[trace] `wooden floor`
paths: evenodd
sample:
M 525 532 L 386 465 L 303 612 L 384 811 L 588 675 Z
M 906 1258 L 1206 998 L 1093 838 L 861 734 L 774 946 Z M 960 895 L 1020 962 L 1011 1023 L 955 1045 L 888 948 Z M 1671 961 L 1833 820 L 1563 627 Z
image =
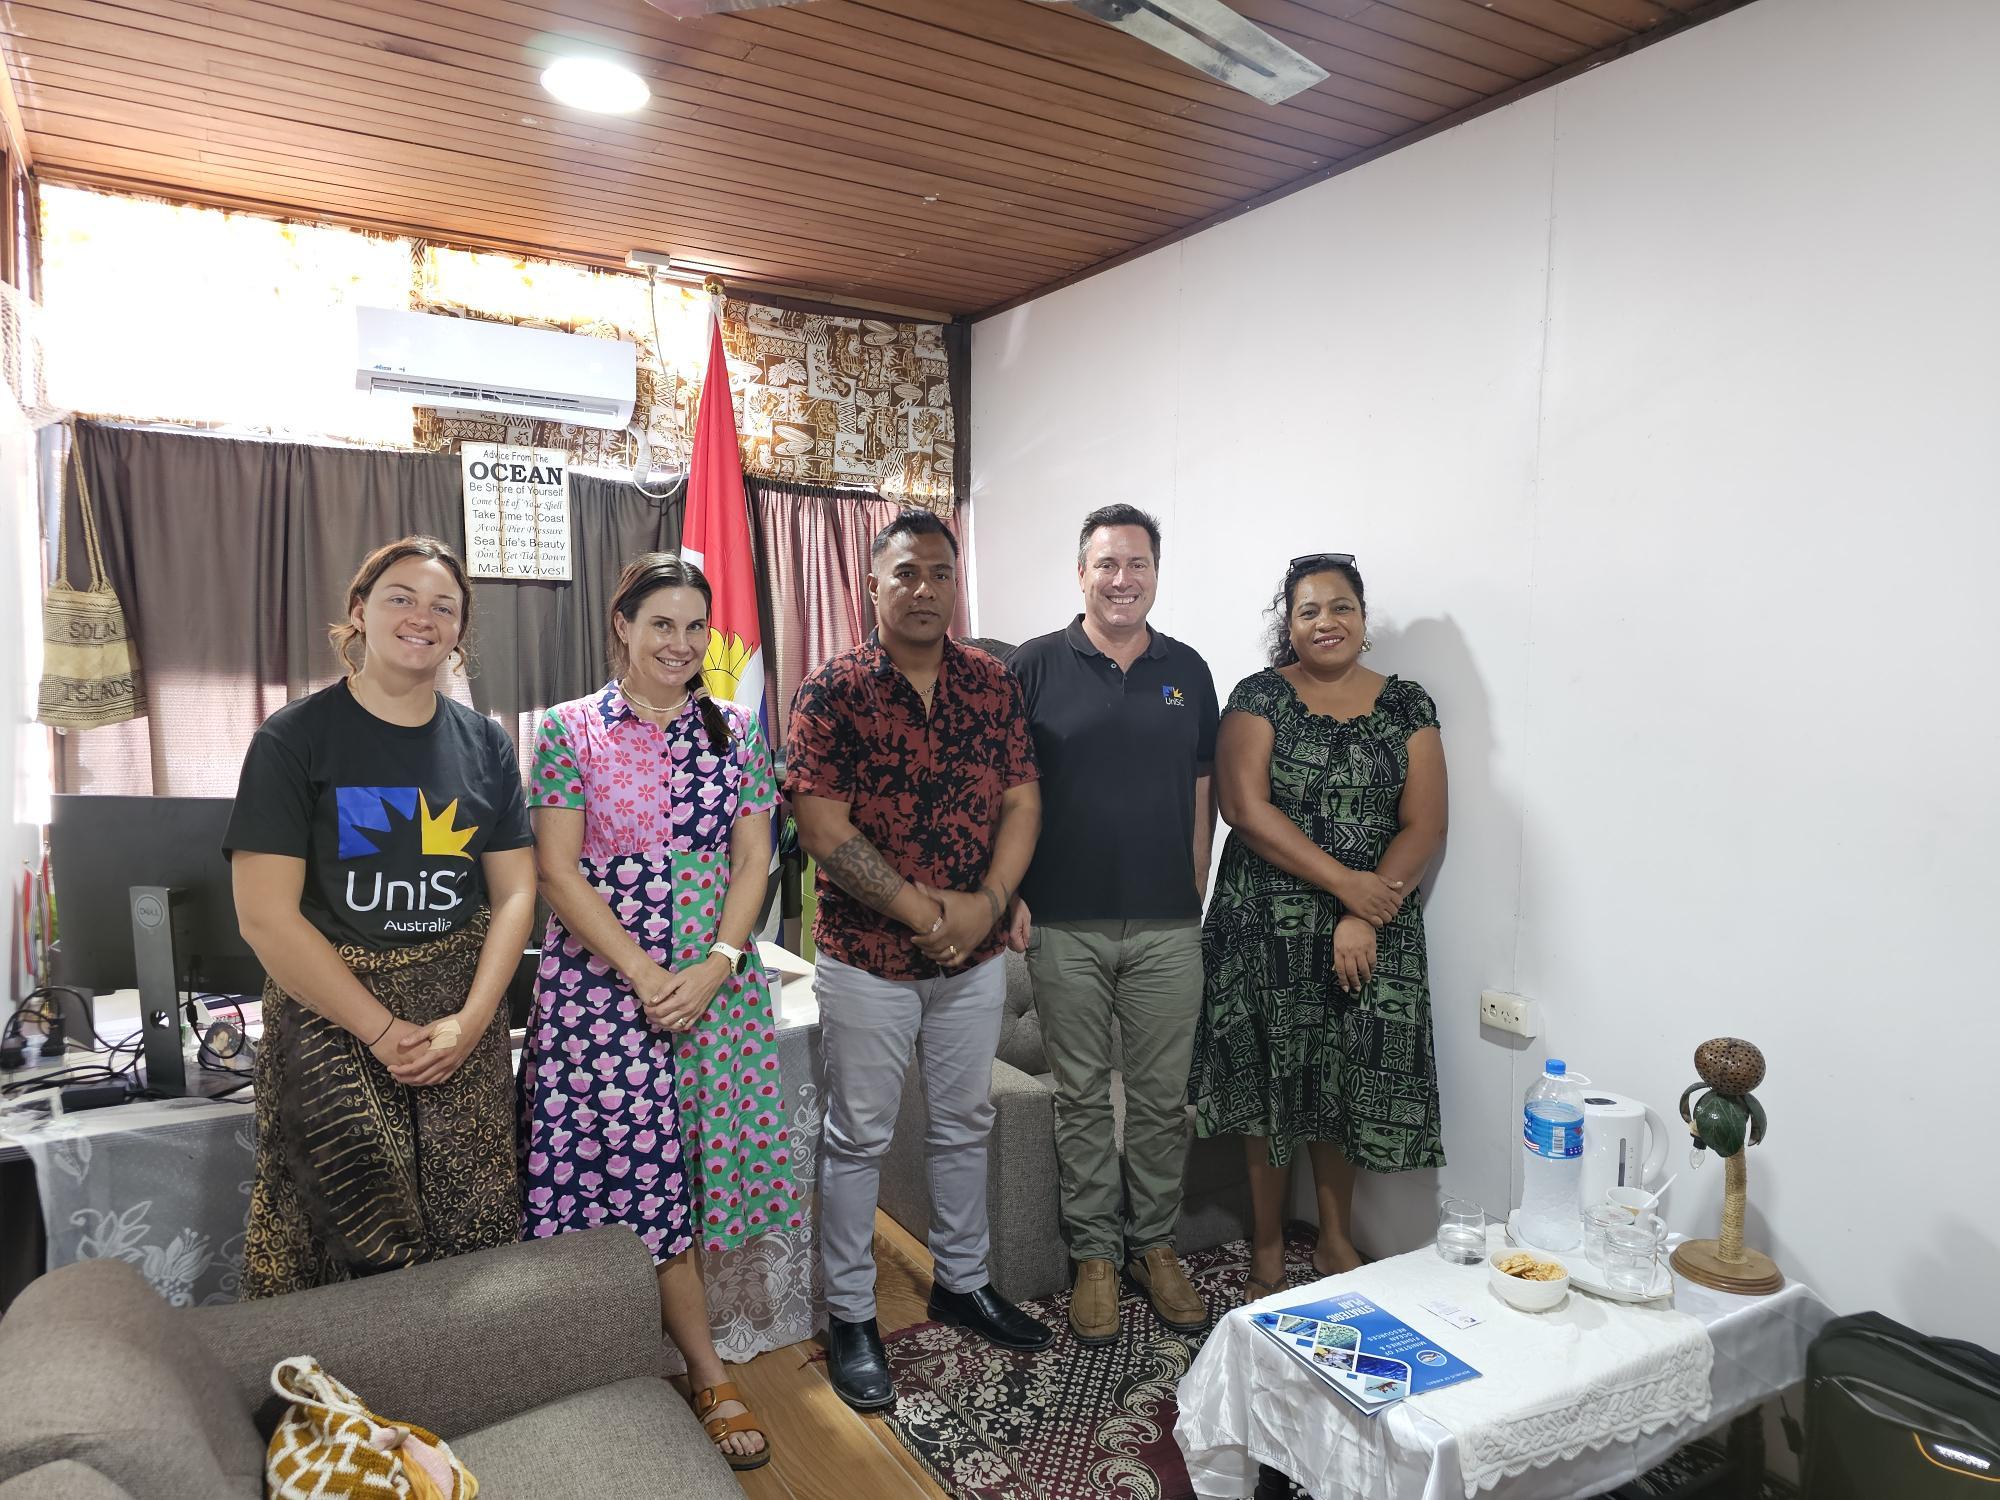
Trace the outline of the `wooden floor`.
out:
M 850 1500 L 857 1495 L 879 1500 L 950 1500 L 948 1496 L 896 1439 L 882 1416 L 855 1413 L 836 1396 L 816 1355 L 822 1346 L 808 1341 L 764 1354 L 729 1371 L 766 1425 L 773 1447 L 773 1458 L 763 1468 L 738 1475 L 745 1493 L 755 1500 Z M 878 1324 L 884 1336 L 926 1320 L 932 1262 L 924 1246 L 886 1216 L 878 1213 L 876 1237 Z

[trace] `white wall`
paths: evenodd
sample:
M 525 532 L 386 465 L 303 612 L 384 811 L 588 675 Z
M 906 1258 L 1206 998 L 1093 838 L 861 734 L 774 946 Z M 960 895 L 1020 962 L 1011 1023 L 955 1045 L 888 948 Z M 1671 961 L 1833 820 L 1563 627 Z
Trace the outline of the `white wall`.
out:
M 26 975 L 19 957 L 18 928 L 23 874 L 39 859 L 41 825 L 47 821 L 50 780 L 47 731 L 34 722 L 41 659 L 40 610 L 43 572 L 39 555 L 34 437 L 22 427 L 0 428 L 0 601 L 0 736 L 0 846 L 0 950 L 9 1012 L 25 992 Z M 0 392 L 0 404 L 10 399 Z
M 1151 506 L 1167 530 L 1157 624 L 1207 653 L 1222 689 L 1256 666 L 1263 609 L 1289 555 L 1327 547 L 1359 554 L 1373 603 L 1374 665 L 1421 680 L 1439 701 L 1453 780 L 1452 833 L 1427 911 L 1449 1168 L 1365 1185 L 1360 1238 L 1380 1251 L 1420 1241 L 1439 1185 L 1504 1209 L 1516 1187 L 1518 1097 L 1546 1052 L 1671 1114 L 1703 1038 L 1743 1034 L 1767 1051 L 1772 1136 L 1751 1154 L 1751 1237 L 1833 1302 L 2000 1344 L 2000 1204 L 1994 1076 L 2000 1019 L 1989 941 L 2000 734 L 1991 579 L 2000 568 L 2000 98 L 1991 85 L 2000 9 L 1978 0 L 1766 0 L 976 328 L 973 391 L 975 609 L 978 633 L 1015 639 L 1052 628 L 1074 611 L 1073 529 L 1085 509 L 1117 498 Z M 1723 1173 L 1676 1145 L 1675 1227 L 1714 1233 Z M 1477 1027 L 1480 988 L 1515 988 L 1544 1002 L 1545 1037 L 1529 1047 Z

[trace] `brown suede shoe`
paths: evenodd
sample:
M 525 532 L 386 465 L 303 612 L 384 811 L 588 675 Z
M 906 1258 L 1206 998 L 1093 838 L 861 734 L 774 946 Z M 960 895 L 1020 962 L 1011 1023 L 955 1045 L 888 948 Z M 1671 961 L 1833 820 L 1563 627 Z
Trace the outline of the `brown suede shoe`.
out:
M 1077 1263 L 1069 1319 L 1073 1334 L 1079 1344 L 1089 1346 L 1104 1345 L 1117 1339 L 1120 1329 L 1118 1304 L 1119 1290 L 1116 1268 L 1110 1260 L 1088 1259 Z
M 1186 1333 L 1200 1332 L 1209 1326 L 1211 1313 L 1188 1279 L 1170 1245 L 1161 1245 L 1128 1262 L 1126 1272 L 1148 1297 L 1160 1322 L 1174 1331 Z

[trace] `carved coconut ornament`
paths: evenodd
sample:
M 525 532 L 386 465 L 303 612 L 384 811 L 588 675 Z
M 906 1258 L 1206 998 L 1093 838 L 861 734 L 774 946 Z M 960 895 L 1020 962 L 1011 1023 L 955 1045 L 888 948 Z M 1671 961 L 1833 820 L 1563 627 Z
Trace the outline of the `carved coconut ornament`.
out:
M 1690 1126 L 1695 1151 L 1690 1164 L 1699 1166 L 1702 1151 L 1713 1150 L 1724 1160 L 1726 1175 L 1722 1231 L 1718 1239 L 1686 1240 L 1673 1251 L 1671 1261 L 1676 1272 L 1702 1285 L 1741 1295 L 1766 1295 L 1781 1288 L 1785 1280 L 1768 1254 L 1744 1246 L 1743 1233 L 1747 1207 L 1747 1148 L 1762 1142 L 1767 1126 L 1766 1112 L 1751 1091 L 1765 1080 L 1765 1057 L 1757 1047 L 1741 1038 L 1723 1037 L 1706 1041 L 1696 1049 L 1694 1061 L 1701 1078 L 1685 1090 L 1679 1104 L 1680 1118 Z
M 1694 1061 L 1701 1080 L 1720 1094 L 1739 1097 L 1748 1094 L 1761 1084 L 1766 1074 L 1766 1063 L 1760 1049 L 1746 1040 L 1732 1037 L 1721 1037 L 1704 1042 L 1695 1050 Z

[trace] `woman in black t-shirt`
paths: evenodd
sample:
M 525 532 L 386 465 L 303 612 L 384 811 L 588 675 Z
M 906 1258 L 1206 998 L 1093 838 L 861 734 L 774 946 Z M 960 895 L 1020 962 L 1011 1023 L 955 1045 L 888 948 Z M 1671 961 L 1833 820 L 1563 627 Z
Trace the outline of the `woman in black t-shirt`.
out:
M 227 836 L 240 929 L 267 971 L 256 1079 L 258 1143 L 241 1295 L 258 1298 L 516 1240 L 519 1219 L 508 1030 L 501 1004 L 531 928 L 536 877 L 516 752 L 500 726 L 436 691 L 437 672 L 449 657 L 462 667 L 473 599 L 458 556 L 435 538 L 409 537 L 375 550 L 349 585 L 347 617 L 330 632 L 349 674 L 340 682 L 280 709 L 258 731 L 246 758 Z

